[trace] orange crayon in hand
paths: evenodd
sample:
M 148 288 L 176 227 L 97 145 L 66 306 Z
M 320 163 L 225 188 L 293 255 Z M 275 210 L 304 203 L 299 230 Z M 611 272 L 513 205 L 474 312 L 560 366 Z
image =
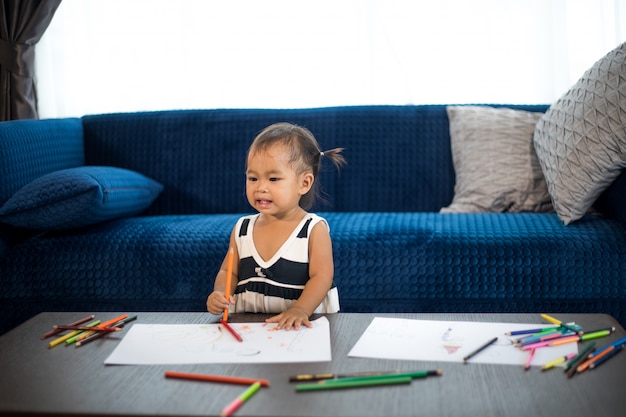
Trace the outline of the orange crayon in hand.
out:
M 229 250 L 227 262 L 226 286 L 225 291 L 225 296 L 230 300 L 231 292 L 232 275 L 234 256 L 234 251 L 232 247 Z M 228 313 L 229 311 L 227 307 L 224 311 L 223 320 L 228 322 Z

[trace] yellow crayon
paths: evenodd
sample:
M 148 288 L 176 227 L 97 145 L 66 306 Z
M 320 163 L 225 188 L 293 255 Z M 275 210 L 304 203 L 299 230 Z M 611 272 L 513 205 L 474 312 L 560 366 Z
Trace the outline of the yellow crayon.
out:
M 68 340 L 77 336 L 83 332 L 84 331 L 77 330 L 69 333 L 56 339 L 55 339 L 48 344 L 48 348 L 51 348 Z M 87 324 L 87 326 L 92 327 L 100 323 L 100 320 L 96 320 Z
M 543 365 L 542 364 L 541 370 L 544 371 L 552 368 L 571 359 L 576 356 L 576 353 L 570 353 L 570 354 L 563 356 L 548 362 Z

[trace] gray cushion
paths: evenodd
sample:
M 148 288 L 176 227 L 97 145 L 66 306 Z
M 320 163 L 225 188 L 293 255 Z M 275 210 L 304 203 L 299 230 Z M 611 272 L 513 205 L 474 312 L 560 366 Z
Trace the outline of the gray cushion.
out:
M 556 211 L 565 225 L 581 218 L 590 208 L 599 196 L 617 177 L 626 165 L 626 42 L 609 53 L 597 62 L 557 101 L 548 110 L 537 125 L 534 137 L 534 145 L 541 164 Z
M 496 108 L 484 106 L 448 106 L 453 162 L 456 175 L 455 193 L 451 205 L 441 209 L 441 213 L 464 212 L 539 212 L 552 211 L 550 197 L 532 143 L 532 139 L 535 126 L 542 113 L 530 112 L 505 108 Z

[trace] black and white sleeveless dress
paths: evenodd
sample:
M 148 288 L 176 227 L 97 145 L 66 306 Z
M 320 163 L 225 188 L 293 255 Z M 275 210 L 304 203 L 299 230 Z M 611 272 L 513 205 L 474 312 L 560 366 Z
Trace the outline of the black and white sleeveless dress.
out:
M 312 229 L 317 223 L 322 222 L 328 227 L 326 220 L 314 214 L 308 213 L 302 220 L 282 246 L 270 260 L 266 261 L 259 255 L 253 241 L 253 234 L 254 226 L 259 214 L 242 217 L 236 224 L 236 243 L 240 259 L 239 263 L 238 282 L 234 295 L 235 304 L 231 308 L 231 312 L 278 313 L 285 311 L 299 298 L 309 278 L 308 268 L 309 264 L 309 237 Z M 324 300 L 313 313 L 335 313 L 339 311 L 339 300 L 337 288 L 333 283 Z

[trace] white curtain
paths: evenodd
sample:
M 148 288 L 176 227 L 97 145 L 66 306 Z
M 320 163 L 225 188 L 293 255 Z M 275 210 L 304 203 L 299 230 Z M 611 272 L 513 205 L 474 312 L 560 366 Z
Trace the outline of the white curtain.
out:
M 64 0 L 36 50 L 36 79 L 38 87 L 40 117 L 61 117 L 108 112 L 198 108 L 287 108 L 374 104 L 448 104 L 463 103 L 550 104 L 566 91 L 590 65 L 626 39 L 626 0 L 201 0 Z

